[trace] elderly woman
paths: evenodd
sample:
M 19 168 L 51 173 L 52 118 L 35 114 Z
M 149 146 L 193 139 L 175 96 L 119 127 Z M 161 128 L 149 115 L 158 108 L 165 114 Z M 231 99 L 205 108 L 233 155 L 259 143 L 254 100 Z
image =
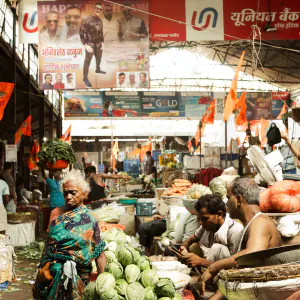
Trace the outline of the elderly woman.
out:
M 97 268 L 99 274 L 103 272 L 106 262 L 106 258 L 104 252 L 105 242 L 100 239 L 100 224 L 96 215 L 83 204 L 83 200 L 87 198 L 90 189 L 88 184 L 79 170 L 71 170 L 62 181 L 62 190 L 66 204 L 65 208 L 61 210 L 61 214 L 50 223 L 49 239 L 45 247 L 44 253 L 39 264 L 37 277 L 34 292 L 35 299 L 45 299 L 49 300 L 56 299 L 82 299 L 83 290 L 85 285 L 89 282 L 92 268 L 92 261 L 95 260 Z

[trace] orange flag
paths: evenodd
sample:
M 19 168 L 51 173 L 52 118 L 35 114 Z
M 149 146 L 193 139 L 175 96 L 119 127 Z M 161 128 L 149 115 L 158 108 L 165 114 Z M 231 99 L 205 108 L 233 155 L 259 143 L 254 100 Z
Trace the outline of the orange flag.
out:
M 30 114 L 15 134 L 15 144 L 17 144 L 21 138 L 23 134 L 27 136 L 31 136 L 31 123 L 32 117 Z
M 68 129 L 66 131 L 61 137 L 60 140 L 69 144 L 71 144 L 71 124 Z
M 204 124 L 213 124 L 214 122 L 215 108 L 215 104 L 216 100 L 214 99 L 213 99 L 210 105 L 207 110 L 204 114 L 201 121 L 203 125 Z
M 37 164 L 39 160 L 38 161 L 38 157 L 37 155 L 40 150 L 39 144 L 38 146 L 35 141 L 34 143 L 31 150 L 28 160 L 28 166 L 30 170 L 32 170 L 36 168 L 37 166 Z
M 235 109 L 240 109 L 239 115 L 237 116 L 236 121 L 237 125 L 241 126 L 245 123 L 247 122 L 246 113 L 247 108 L 246 103 L 246 92 L 244 91 L 237 103 Z
M 276 119 L 281 119 L 284 114 L 288 112 L 288 108 L 285 102 L 284 103 L 282 109 L 280 113 L 277 117 Z
M 261 126 L 260 135 L 261 147 L 264 147 L 265 146 L 267 142 L 267 137 L 266 137 L 268 126 L 269 128 L 270 121 L 269 121 L 262 119 L 261 120 Z
M 237 88 L 238 76 L 241 66 L 243 62 L 245 52 L 244 50 L 241 56 L 233 79 L 232 82 L 230 90 L 226 99 L 224 111 L 224 116 L 223 120 L 226 121 L 227 121 L 228 118 L 232 113 L 235 108 L 236 103 L 237 99 Z
M 4 113 L 5 108 L 9 100 L 14 88 L 14 83 L 0 82 L 0 120 L 2 120 Z
M 254 137 L 259 136 L 259 124 L 257 124 L 255 128 L 255 135 L 253 136 L 256 136 Z

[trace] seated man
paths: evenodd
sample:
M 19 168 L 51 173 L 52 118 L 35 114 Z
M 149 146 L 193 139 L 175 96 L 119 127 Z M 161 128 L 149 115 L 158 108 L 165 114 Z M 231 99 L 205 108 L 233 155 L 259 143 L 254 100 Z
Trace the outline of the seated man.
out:
M 245 227 L 242 235 L 237 253 L 225 259 L 215 262 L 208 267 L 201 277 L 201 284 L 202 294 L 205 290 L 205 283 L 216 275 L 223 269 L 230 269 L 236 266 L 237 264 L 236 258 L 243 255 L 254 252 L 271 248 L 277 247 L 282 245 L 281 235 L 273 221 L 267 216 L 261 213 L 259 206 L 260 191 L 258 186 L 253 179 L 247 178 L 237 178 L 232 182 L 228 188 L 227 195 L 228 200 L 227 205 L 231 217 L 239 219 L 243 223 Z M 215 295 L 210 299 L 225 299 L 221 292 L 217 291 Z
M 191 267 L 206 267 L 218 260 L 223 259 L 237 252 L 240 240 L 243 230 L 243 226 L 239 223 L 231 219 L 227 213 L 226 215 L 226 206 L 221 197 L 214 194 L 210 194 L 200 197 L 195 206 L 201 226 L 197 230 L 191 237 L 182 244 L 181 248 L 181 252 L 183 256 L 181 260 Z M 201 257 L 193 253 L 188 253 L 191 244 L 198 242 L 200 247 Z

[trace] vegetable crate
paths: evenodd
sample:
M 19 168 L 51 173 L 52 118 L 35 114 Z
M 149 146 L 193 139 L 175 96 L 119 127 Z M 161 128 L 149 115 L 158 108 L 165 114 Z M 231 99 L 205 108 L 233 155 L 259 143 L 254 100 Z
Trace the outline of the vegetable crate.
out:
M 127 172 L 129 176 L 133 177 L 137 177 L 139 176 L 140 166 L 140 160 L 138 159 L 134 160 L 124 160 L 123 169 L 124 167 L 124 172 Z
M 153 203 L 151 202 L 137 202 L 136 205 L 136 216 L 152 216 L 153 207 Z

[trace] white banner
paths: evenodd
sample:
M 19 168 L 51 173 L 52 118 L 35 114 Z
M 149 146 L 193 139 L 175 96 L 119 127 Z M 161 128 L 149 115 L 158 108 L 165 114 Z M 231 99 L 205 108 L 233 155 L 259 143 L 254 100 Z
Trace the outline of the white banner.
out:
M 20 0 L 19 3 L 18 7 L 19 25 L 19 43 L 22 44 L 38 44 L 38 22 L 37 5 L 37 1 L 35 0 Z

